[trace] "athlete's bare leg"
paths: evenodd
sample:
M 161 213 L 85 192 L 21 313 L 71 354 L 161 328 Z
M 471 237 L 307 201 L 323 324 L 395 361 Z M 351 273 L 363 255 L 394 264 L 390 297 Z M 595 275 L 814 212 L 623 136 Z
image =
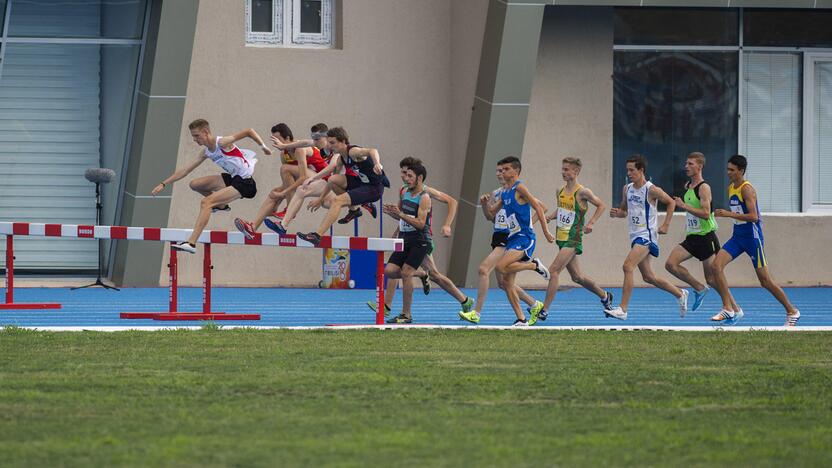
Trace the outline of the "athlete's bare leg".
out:
M 503 256 L 498 263 L 496 268 L 503 276 L 505 287 L 507 297 L 516 315 L 519 320 L 525 320 L 525 315 L 522 311 L 519 304 L 519 297 L 518 293 L 514 287 L 515 283 L 516 272 L 511 271 L 512 264 L 517 263 L 525 256 L 524 252 L 515 250 L 505 251 Z
M 649 250 L 646 246 L 635 244 L 632 248 L 626 258 L 622 268 L 624 275 L 623 288 L 621 301 L 619 307 L 626 312 L 628 307 L 629 301 L 631 296 L 634 283 L 634 271 L 641 261 L 642 261 L 649 256 Z
M 307 185 L 301 185 L 297 190 L 295 194 L 290 201 L 284 217 L 281 223 L 284 227 L 288 227 L 294 219 L 302 206 L 304 198 L 318 197 L 322 194 L 328 182 L 320 179 L 312 182 Z M 324 207 L 329 208 L 329 202 L 333 196 L 331 195 L 324 200 Z
M 552 262 L 549 268 L 550 272 L 550 278 L 547 287 L 546 296 L 544 300 L 544 310 L 548 310 L 556 295 L 559 285 L 559 275 L 563 270 L 572 260 L 576 255 L 576 250 L 572 247 L 566 247 L 559 249 L 558 253 Z
M 212 208 L 217 207 L 224 206 L 235 200 L 241 198 L 240 192 L 232 186 L 228 186 L 211 194 L 201 200 L 200 207 L 200 211 L 198 216 L 192 233 L 188 241 L 191 245 L 195 244 L 205 227 L 211 215 Z
M 783 290 L 774 280 L 767 266 L 762 266 L 764 267 L 754 269 L 761 286 L 768 290 L 781 304 L 785 308 L 788 315 L 794 315 L 798 313 L 797 309 L 793 305 L 789 300 Z
M 690 271 L 681 264 L 694 256 L 680 245 L 676 245 L 673 249 L 665 264 L 666 270 L 679 279 L 691 286 L 696 291 L 700 292 L 705 289 L 705 285 L 704 285 L 691 275 Z
M 737 312 L 741 311 L 739 307 L 730 291 L 724 271 L 725 268 L 733 259 L 729 253 L 723 249 L 717 252 L 712 266 L 713 272 L 714 285 L 722 301 L 722 309 L 728 311 Z
M 566 268 L 570 275 L 573 282 L 580 285 L 585 289 L 593 293 L 604 301 L 607 297 L 607 292 L 600 287 L 590 278 L 582 274 L 577 255 L 567 264 Z
M 677 287 L 668 281 L 662 278 L 656 276 L 652 270 L 650 255 L 641 261 L 638 266 L 644 281 L 673 295 L 674 297 L 679 298 L 683 295 L 682 291 Z
M 422 268 L 430 275 L 430 279 L 451 295 L 458 301 L 462 303 L 466 301 L 468 297 L 458 289 L 454 283 L 437 269 L 432 254 L 426 256 L 421 265 Z M 424 272 L 420 271 L 413 275 L 419 277 L 424 277 Z

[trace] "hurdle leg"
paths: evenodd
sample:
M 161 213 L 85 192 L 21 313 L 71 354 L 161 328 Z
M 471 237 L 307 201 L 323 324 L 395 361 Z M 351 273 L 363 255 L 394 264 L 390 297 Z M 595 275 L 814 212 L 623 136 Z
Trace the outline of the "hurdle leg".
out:
M 384 252 L 379 251 L 377 254 L 376 289 L 378 306 L 376 312 L 376 325 L 380 325 L 384 324 L 385 299 L 384 294 Z
M 207 242 L 204 246 L 203 271 L 203 313 L 211 313 L 211 272 L 212 268 L 211 259 L 211 244 Z
M 178 309 L 178 262 L 176 249 L 170 247 L 169 272 L 169 313 L 176 313 Z
M 5 303 L 0 304 L 0 310 L 17 309 L 23 310 L 42 309 L 60 309 L 62 304 L 56 303 L 14 303 L 14 260 L 13 235 L 6 235 L 6 288 Z

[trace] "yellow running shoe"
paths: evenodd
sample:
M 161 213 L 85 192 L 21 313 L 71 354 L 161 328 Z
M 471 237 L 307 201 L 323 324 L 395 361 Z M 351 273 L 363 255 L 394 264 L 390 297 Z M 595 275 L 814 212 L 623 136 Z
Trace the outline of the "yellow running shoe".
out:
M 480 314 L 475 310 L 471 310 L 467 312 L 465 311 L 460 311 L 459 314 L 460 320 L 464 320 L 475 324 L 479 323 L 480 319 Z
M 534 325 L 538 321 L 539 315 L 543 308 L 544 304 L 540 301 L 536 301 L 533 307 L 529 309 L 530 317 L 528 321 L 528 325 L 530 326 Z

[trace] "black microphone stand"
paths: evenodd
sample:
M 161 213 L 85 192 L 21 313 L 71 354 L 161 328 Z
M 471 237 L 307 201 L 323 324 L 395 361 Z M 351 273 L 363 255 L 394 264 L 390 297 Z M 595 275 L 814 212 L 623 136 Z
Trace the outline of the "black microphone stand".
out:
M 98 266 L 97 277 L 94 283 L 82 286 L 69 288 L 74 290 L 98 286 L 108 289 L 119 291 L 119 288 L 105 284 L 102 280 L 101 275 L 103 268 L 103 239 L 98 239 L 99 246 L 98 253 Z M 102 207 L 100 191 L 100 182 L 95 182 L 96 190 L 96 225 L 100 225 L 100 222 Z

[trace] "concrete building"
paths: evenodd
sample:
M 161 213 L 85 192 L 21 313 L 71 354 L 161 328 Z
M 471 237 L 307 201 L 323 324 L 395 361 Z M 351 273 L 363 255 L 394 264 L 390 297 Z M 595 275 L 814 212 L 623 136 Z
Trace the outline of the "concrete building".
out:
M 102 32 L 93 39 L 69 37 L 79 45 L 95 46 L 100 62 L 98 159 L 76 163 L 114 167 L 122 180 L 106 188 L 104 224 L 191 228 L 200 199 L 183 180 L 158 197 L 148 197 L 151 188 L 198 152 L 187 131 L 189 121 L 205 117 L 219 135 L 253 126 L 264 137 L 275 122 L 286 122 L 302 137 L 316 121 L 345 127 L 355 143 L 378 148 L 391 177 L 402 156 L 421 157 L 428 168 L 428 183 L 461 199 L 452 239 L 437 238 L 437 262 L 460 284 L 473 285 L 478 264 L 487 252 L 490 227 L 476 206 L 478 195 L 495 188 L 494 162 L 506 155 L 520 155 L 524 166 L 523 178 L 535 194 L 553 207 L 563 156 L 579 156 L 584 162 L 581 180 L 609 205 L 619 202 L 625 157 L 637 151 L 649 156 L 651 178 L 670 193 L 681 194 L 685 154 L 699 150 L 709 158 L 705 176 L 714 185 L 716 206 L 725 206 L 725 160 L 738 151 L 749 156 L 749 179 L 758 189 L 765 223 L 766 253 L 776 279 L 786 285 L 832 284 L 832 254 L 826 247 L 832 235 L 832 188 L 824 182 L 832 172 L 832 28 L 832 1 L 700 1 L 368 0 L 161 0 L 122 2 L 133 10 L 117 17 L 126 24 L 110 26 L 107 1 L 90 0 L 89 17 Z M 307 250 L 223 246 L 214 250 L 215 282 L 221 285 L 288 286 L 317 284 L 321 276 L 320 253 Z M 166 250 L 159 242 L 120 242 L 104 248 L 113 281 L 132 286 L 166 283 Z M 587 240 L 582 268 L 604 285 L 621 285 L 621 264 L 628 249 L 625 221 L 603 217 Z M 280 185 L 279 160 L 261 154 L 255 175 L 259 190 L 256 199 L 234 202 L 231 212 L 213 216 L 207 229 L 233 230 L 233 216 L 252 217 L 272 186 Z M 18 0 L 7 0 L 3 50 L 42 44 L 14 36 Z M 29 269 L 90 270 L 92 250 L 52 266 L 47 254 Z M 19 160 L 0 154 L 5 188 L 24 185 L 34 175 L 14 168 Z M 729 278 L 736 286 L 757 284 L 747 259 L 729 266 Z M 200 254 L 179 262 L 182 283 L 200 284 Z M 43 211 L 15 211 L 11 206 L 1 219 L 53 219 L 55 207 L 45 200 Z M 683 217 L 679 214 L 671 232 L 661 239 L 662 263 L 672 246 L 683 239 Z M 116 73 L 132 77 L 127 92 L 106 87 Z M 378 235 L 378 222 L 364 215 L 359 226 L 362 235 Z M 293 228 L 302 231 L 316 227 L 320 214 L 302 216 Z M 539 241 L 536 255 L 551 262 L 557 247 Z M 525 286 L 543 286 L 542 279 L 532 273 L 519 276 Z M 220 172 L 207 162 L 190 177 Z M 135 49 L 134 55 L 105 53 L 116 46 Z M 719 235 L 724 242 L 730 235 L 730 225 L 723 220 Z M 7 147 L 5 152 L 35 153 L 33 148 Z M 436 223 L 445 218 L 444 206 L 433 210 Z M 5 87 L 8 62 L 0 73 L 0 93 Z M 395 202 L 397 191 L 387 190 L 384 202 Z M 9 115 L 10 125 L 33 125 Z M 13 194 L 23 200 L 29 193 L 22 188 Z M 95 215 L 91 204 L 79 217 Z M 79 201 L 89 204 L 88 186 Z M 335 233 L 349 235 L 352 229 L 341 227 Z M 19 82 L 6 93 L 21 93 Z M 32 244 L 31 251 L 42 251 L 44 244 Z M 125 63 L 107 68 L 115 57 Z M 25 268 L 25 250 L 17 256 Z M 387 219 L 385 236 L 394 229 Z

